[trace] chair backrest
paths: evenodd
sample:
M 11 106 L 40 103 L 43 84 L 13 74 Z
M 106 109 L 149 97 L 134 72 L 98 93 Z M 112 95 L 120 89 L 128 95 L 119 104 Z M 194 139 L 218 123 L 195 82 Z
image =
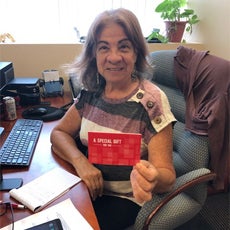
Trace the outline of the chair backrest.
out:
M 165 92 L 169 100 L 171 107 L 173 113 L 177 120 L 177 122 L 174 126 L 173 137 L 173 157 L 175 169 L 178 176 L 182 175 L 192 170 L 200 168 L 207 168 L 208 166 L 209 159 L 208 136 L 201 136 L 197 135 L 185 130 L 185 102 L 183 94 L 177 86 L 176 77 L 174 71 L 174 57 L 177 51 L 175 50 L 163 50 L 161 51 L 156 51 L 151 53 L 151 63 L 154 67 L 154 71 L 152 81 L 160 88 Z

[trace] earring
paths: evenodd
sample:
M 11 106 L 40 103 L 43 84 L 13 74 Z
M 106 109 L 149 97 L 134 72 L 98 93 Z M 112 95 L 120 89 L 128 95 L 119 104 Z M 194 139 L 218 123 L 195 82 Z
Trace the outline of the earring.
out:
M 137 79 L 137 72 L 135 68 L 131 74 L 131 77 L 132 81 L 136 81 Z
M 100 77 L 98 72 L 97 71 L 96 78 L 96 84 L 99 85 L 100 83 Z

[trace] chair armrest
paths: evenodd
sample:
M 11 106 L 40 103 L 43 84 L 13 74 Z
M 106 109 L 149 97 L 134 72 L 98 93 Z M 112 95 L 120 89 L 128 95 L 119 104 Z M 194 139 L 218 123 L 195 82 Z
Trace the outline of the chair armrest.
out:
M 210 181 L 214 179 L 216 175 L 216 174 L 211 172 L 210 170 L 205 168 L 201 168 L 190 172 L 183 175 L 177 178 L 174 186 L 173 190 L 167 193 L 163 194 L 159 194 L 152 199 L 156 199 L 155 206 L 152 203 L 152 201 L 146 202 L 140 211 L 138 215 L 144 221 L 142 229 L 146 230 L 155 214 L 166 204 L 172 199 L 179 194 L 192 187 L 195 185 Z
M 207 182 L 214 179 L 216 175 L 216 174 L 211 172 L 209 169 L 205 168 L 199 168 L 201 169 L 194 170 L 183 175 L 177 178 L 172 191 L 168 193 L 168 195 L 177 191 L 178 189 L 178 193 L 179 193 L 185 190 L 190 187 L 200 183 Z

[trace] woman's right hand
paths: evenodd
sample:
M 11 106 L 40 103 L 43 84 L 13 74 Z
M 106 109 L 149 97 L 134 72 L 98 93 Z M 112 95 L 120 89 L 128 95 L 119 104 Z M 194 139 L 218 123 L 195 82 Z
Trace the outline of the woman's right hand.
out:
M 103 179 L 101 171 L 99 170 L 91 164 L 85 156 L 80 156 L 77 160 L 74 165 L 76 171 L 78 175 L 85 183 L 93 200 L 94 200 L 98 197 L 96 196 L 102 196 L 103 190 Z
M 101 196 L 103 191 L 103 180 L 101 171 L 94 167 L 77 147 L 75 139 L 78 135 L 81 127 L 81 117 L 73 102 L 73 105 L 72 105 L 54 128 L 51 133 L 51 138 L 52 148 L 55 153 L 63 159 L 72 164 L 76 171 L 79 177 L 84 181 L 88 188 L 91 196 L 94 201 L 97 196 Z

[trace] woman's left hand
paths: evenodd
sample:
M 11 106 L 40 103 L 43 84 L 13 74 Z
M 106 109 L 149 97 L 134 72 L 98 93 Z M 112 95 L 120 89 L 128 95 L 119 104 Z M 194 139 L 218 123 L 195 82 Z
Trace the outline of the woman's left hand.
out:
M 133 192 L 133 194 L 138 203 L 142 203 L 146 201 L 148 201 L 152 199 L 152 193 L 156 185 L 157 185 L 158 179 L 159 174 L 157 170 L 150 162 L 145 160 L 142 160 L 134 166 L 130 176 Z

